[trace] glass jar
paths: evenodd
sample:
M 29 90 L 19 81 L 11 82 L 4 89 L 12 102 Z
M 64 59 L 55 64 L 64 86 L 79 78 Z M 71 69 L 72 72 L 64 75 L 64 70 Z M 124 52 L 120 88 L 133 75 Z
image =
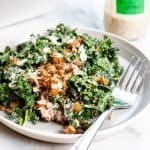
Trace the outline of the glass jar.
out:
M 144 34 L 146 29 L 148 25 L 148 21 L 150 20 L 149 15 L 149 5 L 150 0 L 105 0 L 104 16 L 104 20 L 105 26 L 106 31 L 116 34 L 128 39 L 128 40 L 132 40 L 140 38 Z

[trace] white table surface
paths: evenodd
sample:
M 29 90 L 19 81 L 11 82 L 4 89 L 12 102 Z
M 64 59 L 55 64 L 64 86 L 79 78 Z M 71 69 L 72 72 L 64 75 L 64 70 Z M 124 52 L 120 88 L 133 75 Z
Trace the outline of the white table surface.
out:
M 38 31 L 42 29 L 46 29 L 53 24 L 56 24 L 62 22 L 66 24 L 77 26 L 85 26 L 97 28 L 104 30 L 102 18 L 103 7 L 101 5 L 100 9 L 94 9 L 98 3 L 98 0 L 93 0 L 96 2 L 92 6 L 89 4 L 81 3 L 81 5 L 77 7 L 77 2 L 72 5 L 68 0 L 64 0 L 64 4 L 63 2 L 60 8 L 57 5 L 57 9 L 53 9 L 49 11 L 49 13 L 41 16 L 32 20 L 16 25 L 11 26 L 6 28 L 0 28 L 0 47 L 3 47 L 6 43 L 9 44 L 15 43 L 22 38 L 22 33 L 24 33 L 24 37 L 28 37 L 32 33 L 38 33 Z M 102 140 L 94 142 L 93 143 L 90 148 L 90 150 L 108 150 L 112 149 L 117 150 L 150 150 L 150 141 L 149 143 L 150 135 L 150 104 L 143 111 L 129 126 L 112 136 Z M 0 150 L 68 150 L 72 145 L 59 144 L 55 144 L 37 141 L 24 136 L 20 135 L 0 124 Z M 140 48 L 146 56 L 150 58 L 150 30 L 146 32 L 144 37 L 137 41 L 134 41 L 133 44 Z M 83 4 L 87 7 L 82 8 Z M 90 6 L 92 11 L 89 12 Z

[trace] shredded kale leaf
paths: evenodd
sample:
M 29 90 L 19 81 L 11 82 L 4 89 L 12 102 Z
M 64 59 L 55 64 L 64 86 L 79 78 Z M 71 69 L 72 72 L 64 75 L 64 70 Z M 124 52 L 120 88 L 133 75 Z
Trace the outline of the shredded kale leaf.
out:
M 25 122 L 30 121 L 34 124 L 38 122 L 36 121 L 39 121 L 39 118 L 36 113 L 35 110 L 34 111 L 31 107 L 30 109 L 28 108 L 20 108 L 19 107 L 15 108 L 15 109 L 8 118 L 16 123 L 20 124 L 18 125 L 23 125 Z
M 15 93 L 17 95 L 22 99 L 24 100 L 26 108 L 27 107 L 33 107 L 35 103 L 35 99 L 39 96 L 37 94 L 33 93 L 33 89 L 31 85 L 29 83 L 24 77 L 25 76 L 19 76 L 16 81 L 11 87 L 11 88 Z
M 0 101 L 2 104 L 2 105 L 6 106 L 9 102 L 11 100 L 9 100 L 12 92 L 6 83 L 0 83 Z

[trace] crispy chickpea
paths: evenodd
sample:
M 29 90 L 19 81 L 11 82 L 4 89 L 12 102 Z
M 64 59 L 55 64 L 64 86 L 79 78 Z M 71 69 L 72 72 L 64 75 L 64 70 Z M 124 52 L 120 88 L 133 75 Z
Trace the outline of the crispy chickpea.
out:
M 11 64 L 13 65 L 17 65 L 20 61 L 20 59 L 18 58 L 12 58 L 10 61 Z
M 75 59 L 73 62 L 74 64 L 80 67 L 81 66 L 83 66 L 83 61 L 82 63 L 79 59 Z
M 62 57 L 53 57 L 53 63 L 55 64 L 59 64 L 65 62 L 65 59 Z
M 58 70 L 58 74 L 61 76 L 64 76 L 65 71 L 63 69 L 59 69 L 61 70 Z
M 75 53 L 77 52 L 76 48 L 79 48 L 82 43 L 83 39 L 80 37 L 79 37 L 72 42 L 67 45 L 68 50 L 69 49 L 72 49 L 74 54 Z
M 65 62 L 65 60 L 63 56 L 57 56 L 60 55 L 56 52 L 54 52 L 52 53 L 53 59 L 53 63 L 55 64 L 59 64 Z
M 109 83 L 109 80 L 104 77 L 101 78 L 103 79 L 101 79 L 103 84 L 106 85 L 110 84 Z
M 80 103 L 81 102 L 75 102 L 72 106 L 71 110 L 74 112 L 77 112 L 81 111 L 82 107 Z
M 63 88 L 67 89 L 65 88 L 67 88 L 67 84 L 66 81 L 62 81 L 64 82 L 61 84 L 63 84 Z
M 76 133 L 76 129 L 72 126 L 70 125 L 64 128 L 64 133 L 69 134 L 75 134 Z
M 47 69 L 49 73 L 56 73 L 57 71 L 55 66 L 54 65 L 50 65 L 45 69 Z
M 81 37 L 78 37 L 77 39 L 73 41 L 72 46 L 72 47 L 76 47 L 76 48 L 80 47 L 81 44 L 83 40 Z
M 98 45 L 96 45 L 96 50 L 100 50 L 100 46 Z
M 19 101 L 15 101 L 17 102 L 11 102 L 9 105 L 10 108 L 14 108 L 18 106 L 19 106 Z
M 51 96 L 55 96 L 59 94 L 59 89 L 51 89 L 49 92 L 50 97 Z
M 98 76 L 100 77 L 94 77 L 95 80 L 99 83 L 105 85 L 105 86 L 109 84 L 109 80 L 107 79 L 103 76 Z

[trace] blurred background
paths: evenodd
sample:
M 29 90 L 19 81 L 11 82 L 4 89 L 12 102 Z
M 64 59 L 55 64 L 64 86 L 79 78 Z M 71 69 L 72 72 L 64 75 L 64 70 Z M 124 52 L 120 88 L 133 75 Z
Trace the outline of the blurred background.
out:
M 37 34 L 38 33 L 42 30 L 46 30 L 46 29 L 59 23 L 65 23 L 65 24 L 77 27 L 83 26 L 90 27 L 98 28 L 104 30 L 103 22 L 104 0 L 91 0 L 93 1 L 85 0 L 75 0 L 77 1 L 71 0 L 12 0 L 14 1 L 6 0 L 0 0 L 0 49 L 3 49 L 6 45 L 13 45 L 25 40 L 29 38 L 29 35 L 33 33 Z
M 49 23 L 54 23 L 52 24 L 59 22 L 71 23 L 77 25 L 84 24 L 82 25 L 99 26 L 101 23 L 100 18 L 102 18 L 104 0 L 94 0 L 90 1 L 86 0 L 12 0 L 14 1 L 6 0 L 0 0 L 0 27 L 2 27 L 19 22 L 25 20 L 31 19 L 31 18 L 45 14 L 49 15 L 50 18 Z

